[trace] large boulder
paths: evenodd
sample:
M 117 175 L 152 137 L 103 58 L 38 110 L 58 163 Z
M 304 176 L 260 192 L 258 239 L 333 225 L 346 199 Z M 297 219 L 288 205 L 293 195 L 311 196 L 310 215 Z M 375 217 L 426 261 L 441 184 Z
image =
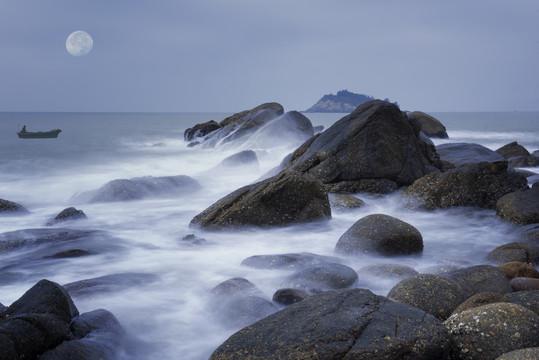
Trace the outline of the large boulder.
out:
M 515 141 L 505 145 L 495 150 L 498 154 L 502 155 L 505 159 L 509 159 L 518 156 L 529 156 L 530 154 L 527 150 L 526 148 L 519 144 Z
M 351 114 L 342 118 L 322 133 L 310 139 L 296 150 L 284 165 L 286 169 L 315 175 L 331 192 L 356 193 L 361 191 L 390 192 L 401 186 L 410 184 L 415 180 L 429 173 L 438 172 L 442 167 L 432 143 L 425 137 L 420 137 L 420 130 L 416 123 L 409 121 L 396 105 L 378 100 L 374 100 L 361 105 Z
M 408 119 L 417 121 L 420 125 L 422 132 L 429 137 L 440 138 L 448 138 L 445 126 L 437 119 L 430 115 L 420 111 L 415 111 L 408 114 Z
M 528 224 L 539 223 L 539 187 L 535 187 L 524 191 L 520 190 L 505 195 L 498 199 L 496 206 L 497 213 L 503 218 L 510 221 L 520 224 Z
M 221 125 L 213 120 L 196 125 L 191 128 L 186 129 L 184 133 L 184 141 L 191 141 L 196 138 L 203 137 L 212 132 L 222 127 Z
M 349 288 L 357 282 L 358 276 L 356 272 L 348 266 L 337 263 L 326 263 L 322 264 L 309 266 L 299 270 L 288 276 L 280 286 L 284 288 L 290 288 L 303 290 L 309 293 L 315 293 L 321 291 Z
M 410 208 L 422 208 L 430 210 L 438 208 L 446 208 L 458 206 L 473 206 L 493 209 L 500 198 L 505 195 L 514 191 L 527 189 L 527 181 L 524 176 L 509 169 L 506 161 L 495 163 L 485 162 L 462 165 L 457 168 L 451 169 L 443 173 L 432 173 L 416 181 L 402 193 L 405 205 Z
M 477 265 L 449 272 L 442 275 L 458 282 L 466 292 L 467 297 L 483 292 L 490 292 L 504 295 L 513 291 L 503 271 L 497 267 L 488 265 Z
M 17 203 L 10 201 L 2 199 L 0 199 L 0 215 L 15 215 L 28 214 L 29 212 L 25 207 Z
M 451 335 L 452 348 L 459 359 L 494 360 L 499 356 L 508 352 L 519 349 L 539 346 L 539 316 L 532 311 L 519 305 L 505 302 L 500 302 L 476 307 L 453 315 L 446 320 L 445 324 Z
M 200 184 L 194 179 L 188 176 L 182 175 L 177 176 L 155 177 L 149 176 L 126 179 L 118 179 L 110 181 L 97 190 L 86 192 L 74 196 L 74 200 L 92 203 L 125 201 L 138 200 L 146 198 L 173 195 L 190 194 L 201 189 Z
M 390 299 L 417 307 L 429 313 L 442 320 L 447 319 L 455 309 L 460 304 L 467 298 L 466 292 L 458 282 L 438 275 L 424 274 L 420 274 L 405 279 L 401 281 L 391 289 L 387 296 Z
M 331 217 L 331 213 L 328 196 L 320 182 L 312 177 L 296 173 L 281 173 L 280 175 L 243 187 L 224 197 L 196 216 L 192 220 L 190 226 L 198 226 L 208 230 L 215 230 L 247 226 L 268 227 L 323 220 Z
M 234 114 L 226 118 L 220 122 L 220 125 L 224 127 L 225 126 L 236 123 L 242 123 L 244 118 L 248 115 L 255 113 L 261 110 L 272 110 L 279 115 L 284 114 L 284 108 L 279 103 L 273 102 L 265 103 L 258 106 L 254 108 L 249 110 L 245 110 Z
M 481 145 L 473 143 L 445 143 L 437 146 L 436 150 L 441 160 L 448 162 L 456 166 L 460 166 L 466 164 L 484 162 L 495 162 L 504 160 L 503 156 Z
M 281 311 L 265 318 L 233 335 L 211 355 L 210 360 L 238 360 L 245 359 L 256 360 L 281 359 L 377 359 L 386 360 L 395 359 L 408 360 L 412 359 L 433 360 L 447 359 L 449 349 L 449 340 L 447 331 L 439 320 L 421 310 L 408 305 L 395 302 L 362 289 L 323 292 L 293 304 Z
M 420 253 L 423 248 L 423 240 L 420 232 L 411 225 L 391 216 L 382 214 L 374 214 L 363 217 L 359 220 L 340 237 L 335 247 L 335 251 L 342 254 L 367 253 L 376 253 L 386 255 L 399 255 Z
M 539 264 L 539 247 L 538 245 L 522 242 L 513 242 L 507 244 L 501 245 L 492 250 L 486 257 L 487 260 L 493 263 L 500 264 L 512 261 L 518 261 L 528 263 L 535 265 Z
M 539 315 L 539 290 L 529 290 L 525 291 L 519 291 L 504 295 L 509 302 L 517 304 L 525 307 L 531 310 Z

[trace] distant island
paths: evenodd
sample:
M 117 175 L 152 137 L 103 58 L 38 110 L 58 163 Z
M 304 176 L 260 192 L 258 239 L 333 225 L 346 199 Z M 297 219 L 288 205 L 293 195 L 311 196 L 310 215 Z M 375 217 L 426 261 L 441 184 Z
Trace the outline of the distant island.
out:
M 360 105 L 364 103 L 375 99 L 374 97 L 362 94 L 358 94 L 345 90 L 341 90 L 335 95 L 331 94 L 323 96 L 318 102 L 304 112 L 316 113 L 314 112 L 323 113 L 349 113 L 355 110 Z M 383 99 L 389 102 L 389 99 Z M 397 105 L 399 103 L 393 102 Z

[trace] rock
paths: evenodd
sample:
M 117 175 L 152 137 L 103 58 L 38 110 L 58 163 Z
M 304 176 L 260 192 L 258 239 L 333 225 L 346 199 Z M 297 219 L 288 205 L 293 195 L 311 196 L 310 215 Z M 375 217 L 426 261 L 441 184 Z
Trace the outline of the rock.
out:
M 324 126 L 322 125 L 318 125 L 320 126 L 314 126 L 313 128 L 314 134 L 318 134 L 322 132 L 324 130 Z
M 11 215 L 19 215 L 28 214 L 29 212 L 26 208 L 21 205 L 14 202 L 8 201 L 9 200 L 0 199 L 0 216 Z
M 404 304 L 397 303 L 363 289 L 352 289 L 321 293 L 296 303 L 245 328 L 234 334 L 211 355 L 210 360 L 273 359 L 398 359 L 404 360 L 417 359 L 427 360 L 434 359 L 445 359 L 448 354 L 449 340 L 447 332 L 440 321 L 418 309 Z
M 539 359 L 539 347 L 534 347 L 536 348 L 531 348 L 521 349 L 509 352 L 504 354 L 496 359 L 497 360 L 534 360 Z
M 300 301 L 304 300 L 311 296 L 307 292 L 299 289 L 284 288 L 286 289 L 281 289 L 277 290 L 273 297 L 273 301 L 283 305 L 287 306 Z
M 279 115 L 283 115 L 284 111 L 283 106 L 279 104 L 274 102 L 265 103 L 258 106 L 250 110 L 245 110 L 226 118 L 220 122 L 220 125 L 224 127 L 230 124 L 241 122 L 244 117 L 251 114 L 255 113 L 261 110 L 271 110 L 275 111 Z
M 330 263 L 337 263 L 341 261 L 335 257 L 325 256 L 304 252 L 300 253 L 279 254 L 271 255 L 257 255 L 246 258 L 241 263 L 241 265 L 260 269 L 292 269 L 296 270 L 304 268 L 308 266 L 318 265 Z
M 502 270 L 494 266 L 486 265 L 476 265 L 444 274 L 442 275 L 456 281 L 461 285 L 467 294 L 467 297 L 483 292 L 490 292 L 504 295 L 513 291 Z
M 424 274 L 420 274 L 405 279 L 401 281 L 390 290 L 387 296 L 390 299 L 417 307 L 433 315 L 439 319 L 444 320 L 449 317 L 456 307 L 460 304 L 467 298 L 466 293 L 458 282 L 452 280 L 438 275 Z
M 532 266 L 523 262 L 519 261 L 510 261 L 497 266 L 504 272 L 504 273 L 508 279 L 512 279 L 518 277 L 522 277 L 539 278 L 539 272 Z
M 354 196 L 346 194 L 335 194 L 329 193 L 329 199 L 330 205 L 332 209 L 339 210 L 354 209 L 362 207 L 366 204 L 364 201 Z
M 499 294 L 488 292 L 482 292 L 474 295 L 470 297 L 460 304 L 453 312 L 453 314 L 459 313 L 476 307 L 481 306 L 488 304 L 500 302 L 510 302 L 505 296 Z
M 446 161 L 458 167 L 467 164 L 485 162 L 497 162 L 505 160 L 503 156 L 481 145 L 473 143 L 445 143 L 437 146 L 436 150 L 441 160 Z
M 416 181 L 402 193 L 404 205 L 409 208 L 422 208 L 430 210 L 438 208 L 446 208 L 458 206 L 474 206 L 493 209 L 498 199 L 507 194 L 519 190 L 527 189 L 527 182 L 525 176 L 507 169 L 507 162 L 494 163 L 482 162 L 478 163 L 463 165 L 457 168 L 449 170 L 443 173 L 432 173 Z
M 539 245 L 539 225 L 533 225 L 523 231 L 521 235 L 521 236 L 524 241 L 533 243 L 537 245 Z
M 531 224 L 539 222 L 539 186 L 528 190 L 511 192 L 498 199 L 496 206 L 497 214 L 507 220 L 520 224 Z
M 74 282 L 63 285 L 64 288 L 68 291 L 71 296 L 78 297 L 98 295 L 105 293 L 124 290 L 131 287 L 144 285 L 158 281 L 159 277 L 153 274 L 139 273 L 118 273 Z
M 539 315 L 539 290 L 530 290 L 526 291 L 519 291 L 507 294 L 505 296 L 509 302 L 517 304 L 526 307 L 534 312 Z
M 253 150 L 245 150 L 238 153 L 232 155 L 226 158 L 222 161 L 218 167 L 230 168 L 231 167 L 246 166 L 255 168 L 259 170 L 259 165 L 258 158 L 256 154 Z
M 188 234 L 183 237 L 180 241 L 182 245 L 196 246 L 203 245 L 207 244 L 207 240 L 203 238 L 201 238 L 193 234 Z
M 63 251 L 43 258 L 55 258 L 57 259 L 62 258 L 71 258 L 92 255 L 92 253 L 88 251 L 80 249 L 71 249 L 69 250 Z
M 331 212 L 327 194 L 319 182 L 314 178 L 295 173 L 282 174 L 239 189 L 219 200 L 201 213 L 192 219 L 190 226 L 198 226 L 207 230 L 218 230 L 235 228 L 245 226 L 255 226 L 260 227 L 279 226 L 323 220 L 331 217 Z
M 418 121 L 422 132 L 429 137 L 440 138 L 448 138 L 445 126 L 437 119 L 432 116 L 420 111 L 415 111 L 408 114 L 408 119 Z
M 295 272 L 287 277 L 280 287 L 284 287 L 303 290 L 309 293 L 338 289 L 342 289 L 350 287 L 356 283 L 358 278 L 357 273 L 350 267 L 337 263 L 325 263 L 327 264 L 313 265 L 309 266 Z
M 421 253 L 423 246 L 422 236 L 419 231 L 411 225 L 391 216 L 380 214 L 373 214 L 360 219 L 341 236 L 336 245 L 335 251 L 342 254 L 367 253 L 376 253 L 386 255 L 397 255 Z
M 518 305 L 510 303 L 495 303 L 477 307 L 453 315 L 446 320 L 445 324 L 451 335 L 452 348 L 459 359 L 469 359 L 486 360 L 494 359 L 503 354 L 518 349 L 539 346 L 539 316 L 530 310 Z
M 291 146 L 295 148 L 314 135 L 314 130 L 311 121 L 302 114 L 296 111 L 290 111 L 268 122 L 255 132 L 247 142 L 250 147 L 263 148 L 271 148 L 281 146 Z
M 539 157 L 538 157 L 534 155 L 530 155 L 528 156 L 519 156 L 513 157 L 508 159 L 509 164 L 513 167 L 537 167 L 539 164 Z
M 184 141 L 191 141 L 195 138 L 199 137 L 203 137 L 212 132 L 223 127 L 218 123 L 213 120 L 204 123 L 198 124 L 191 128 L 186 129 L 184 133 Z
M 438 172 L 442 167 L 433 145 L 422 138 L 418 127 L 411 123 L 396 105 L 376 99 L 359 106 L 354 112 L 338 121 L 322 133 L 308 140 L 293 153 L 284 169 L 311 174 L 323 183 L 328 191 L 340 193 L 355 193 L 363 191 L 392 191 L 401 186 L 410 184 L 415 180 L 431 172 Z
M 274 304 L 264 298 L 264 294 L 253 284 L 246 279 L 242 278 L 234 278 L 225 281 L 214 288 L 211 292 L 213 296 L 208 303 L 209 311 L 215 314 L 216 320 L 228 325 L 228 326 L 241 327 L 251 324 L 279 310 Z
M 507 159 L 518 156 L 528 156 L 531 154 L 521 145 L 519 145 L 516 141 L 511 143 L 510 143 L 503 146 L 496 150 L 494 151 L 501 155 L 506 159 Z
M 188 176 L 181 175 L 177 176 L 155 177 L 150 176 L 127 179 L 119 179 L 110 181 L 97 190 L 87 192 L 73 196 L 75 200 L 91 203 L 125 201 L 138 200 L 150 197 L 167 196 L 173 195 L 187 194 L 191 195 L 192 193 L 201 189 L 200 184 L 194 179 Z
M 515 278 L 513 278 L 510 282 L 511 288 L 512 286 L 513 291 L 539 290 L 539 279 L 535 278 L 519 277 Z
M 84 360 L 112 360 L 117 359 L 118 351 L 121 347 L 125 336 L 125 332 L 114 315 L 106 310 L 100 309 L 94 311 L 82 314 L 74 320 L 71 327 L 76 340 L 71 340 L 65 341 L 55 348 L 44 353 L 38 358 L 41 360 L 77 359 Z
M 486 260 L 498 264 L 504 263 L 512 261 L 518 261 L 533 264 L 539 264 L 539 246 L 533 244 L 522 242 L 513 242 L 499 246 L 494 249 L 486 256 Z
M 81 210 L 77 210 L 77 209 L 73 207 L 70 207 L 65 209 L 61 212 L 52 220 L 47 223 L 47 226 L 51 226 L 55 224 L 67 221 L 84 219 L 88 219 L 85 213 Z
M 405 265 L 395 264 L 375 264 L 362 267 L 357 272 L 360 277 L 367 276 L 371 276 L 387 278 L 398 279 L 403 279 L 420 274 L 416 270 L 410 267 Z

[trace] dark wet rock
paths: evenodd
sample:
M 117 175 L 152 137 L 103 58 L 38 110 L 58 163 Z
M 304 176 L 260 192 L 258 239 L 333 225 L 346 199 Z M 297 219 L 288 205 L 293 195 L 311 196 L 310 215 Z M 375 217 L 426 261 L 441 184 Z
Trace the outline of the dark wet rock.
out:
M 420 274 L 405 279 L 401 281 L 390 290 L 387 296 L 388 298 L 396 301 L 414 306 L 427 312 L 442 320 L 444 320 L 451 315 L 455 308 L 467 298 L 465 291 L 458 282 L 438 275 L 424 274 Z
M 292 146 L 296 147 L 300 145 L 305 141 L 314 135 L 314 130 L 311 121 L 304 115 L 296 111 L 291 111 L 274 119 L 263 126 L 249 139 L 249 143 L 258 148 L 269 148 L 279 146 Z
M 180 175 L 178 176 L 154 177 L 151 176 L 139 177 L 128 179 L 119 179 L 110 181 L 97 190 L 90 191 L 74 196 L 74 200 L 92 203 L 105 202 L 112 202 L 138 200 L 151 197 L 167 196 L 172 195 L 189 195 L 201 189 L 200 184 L 194 179 L 188 176 Z
M 476 359 L 481 360 L 494 359 L 503 354 L 518 349 L 539 346 L 539 316 L 527 308 L 511 303 L 494 303 L 473 308 L 453 315 L 446 320 L 445 324 L 451 335 L 451 346 L 458 359 Z
M 229 326 L 240 327 L 249 325 L 279 310 L 273 303 L 265 299 L 264 294 L 253 284 L 246 279 L 242 278 L 235 278 L 224 281 L 211 290 L 212 296 L 208 304 L 209 311 L 215 314 L 215 319 Z
M 513 242 L 499 246 L 492 250 L 486 257 L 487 260 L 493 263 L 500 264 L 512 261 L 518 261 L 533 264 L 539 264 L 539 246 L 534 244 L 522 242 Z
M 536 348 L 531 348 L 521 349 L 513 351 L 506 353 L 499 357 L 494 360 L 535 360 L 539 359 L 539 347 L 534 347 Z
M 119 273 L 74 282 L 63 285 L 64 288 L 68 291 L 71 296 L 78 297 L 98 295 L 111 292 L 124 290 L 132 287 L 150 284 L 159 280 L 158 276 L 152 274 L 142 273 Z
M 194 246 L 198 246 L 207 244 L 209 242 L 205 239 L 199 237 L 194 234 L 189 234 L 187 235 L 186 235 L 180 239 L 180 244 L 185 245 Z
M 275 111 L 279 115 L 284 115 L 284 108 L 279 104 L 275 102 L 271 102 L 269 103 L 265 103 L 258 106 L 252 109 L 242 111 L 226 118 L 219 123 L 223 127 L 228 125 L 240 122 L 241 123 L 246 116 L 257 112 L 261 110 L 271 110 Z
M 485 162 L 497 162 L 505 160 L 503 156 L 481 145 L 473 143 L 445 143 L 437 146 L 436 150 L 439 155 L 441 160 L 446 161 L 458 167 L 465 164 Z
M 454 314 L 468 310 L 476 307 L 499 302 L 510 302 L 505 296 L 499 294 L 488 292 L 481 292 L 470 297 L 460 304 L 453 312 Z
M 304 300 L 311 296 L 307 292 L 299 289 L 286 288 L 277 290 L 273 296 L 273 301 L 283 305 L 287 306 L 300 301 Z
M 337 263 L 341 261 L 338 258 L 329 256 L 325 256 L 304 252 L 300 253 L 277 254 L 271 255 L 255 255 L 242 260 L 241 265 L 261 269 L 293 269 L 295 270 L 307 267 L 307 266 L 318 265 L 329 263 Z
M 77 210 L 77 209 L 73 207 L 70 207 L 65 209 L 61 212 L 52 220 L 47 223 L 47 226 L 50 226 L 67 221 L 86 219 L 87 219 L 87 217 L 85 213 L 81 210 Z
M 497 214 L 503 218 L 518 224 L 531 224 L 539 222 L 539 187 L 538 187 L 522 191 L 516 191 L 505 195 L 498 199 L 496 206 Z
M 362 200 L 354 196 L 346 194 L 337 194 L 329 193 L 329 199 L 330 205 L 332 209 L 339 210 L 356 209 L 365 206 L 365 202 Z
M 446 274 L 463 268 L 464 267 L 460 265 L 450 264 L 444 264 L 442 265 L 437 265 L 428 267 L 424 269 L 421 273 L 429 274 L 433 274 L 437 275 Z
M 342 193 L 354 193 L 365 191 L 390 192 L 401 186 L 410 184 L 415 180 L 431 172 L 438 172 L 442 167 L 432 143 L 421 137 L 419 128 L 416 124 L 409 121 L 396 105 L 378 100 L 374 100 L 359 106 L 354 112 L 338 121 L 322 133 L 308 140 L 295 151 L 289 159 L 289 163 L 285 165 L 285 169 L 311 174 L 320 180 L 328 191 Z
M 76 318 L 71 325 L 71 329 L 75 338 L 74 340 L 69 340 L 62 343 L 55 348 L 44 353 L 38 358 L 42 360 L 78 359 L 83 360 L 113 360 L 117 358 L 119 349 L 124 341 L 125 332 L 114 315 L 106 310 L 101 309 L 85 313 Z
M 526 291 L 519 291 L 504 295 L 509 302 L 517 304 L 526 307 L 534 312 L 539 315 L 539 290 L 530 290 Z
M 326 264 L 314 265 L 303 268 L 288 276 L 281 286 L 284 287 L 303 290 L 312 293 L 323 291 L 348 288 L 355 284 L 358 279 L 357 273 L 351 267 L 337 263 L 324 263 Z
M 485 162 L 463 165 L 457 168 L 449 170 L 443 173 L 432 173 L 416 181 L 402 193 L 404 205 L 409 208 L 422 208 L 430 210 L 438 208 L 446 208 L 458 206 L 472 206 L 493 209 L 500 198 L 505 195 L 514 191 L 527 189 L 527 181 L 525 177 L 507 168 L 507 163 L 503 161 L 498 163 Z
M 296 303 L 245 328 L 234 334 L 211 355 L 210 360 L 252 359 L 330 359 L 395 359 L 408 360 L 413 359 L 432 360 L 446 359 L 449 351 L 449 340 L 447 331 L 439 320 L 414 307 L 392 301 L 362 289 L 345 290 L 325 292 Z
M 419 122 L 422 132 L 429 137 L 440 138 L 448 138 L 448 135 L 446 131 L 446 127 L 437 119 L 432 116 L 420 111 L 415 111 L 408 114 L 408 119 Z
M 539 157 L 534 155 L 531 155 L 527 156 L 519 156 L 513 157 L 508 159 L 509 164 L 514 167 L 535 167 L 539 166 Z
M 420 274 L 416 270 L 411 267 L 405 265 L 395 264 L 375 264 L 362 267 L 357 271 L 359 276 L 359 277 L 370 276 L 398 279 L 402 279 L 413 276 Z
M 492 292 L 504 295 L 513 291 L 503 271 L 497 267 L 488 265 L 476 265 L 444 274 L 442 275 L 458 282 L 465 290 L 467 297 L 483 292 Z
M 539 278 L 539 271 L 529 264 L 519 261 L 510 261 L 497 266 L 504 272 L 504 273 L 508 279 L 512 279 L 518 277 L 522 277 Z
M 535 278 L 521 277 L 516 277 L 518 278 L 513 278 L 510 282 L 511 288 L 512 286 L 513 291 L 539 290 L 539 279 Z
M 223 168 L 246 167 L 259 168 L 258 158 L 256 154 L 253 150 L 245 150 L 238 153 L 232 155 L 226 158 L 217 166 Z
M 539 245 L 539 225 L 533 225 L 523 231 L 521 235 L 521 236 L 524 241 L 533 243 L 537 245 Z
M 193 141 L 187 144 L 188 149 L 189 148 L 197 146 L 201 144 L 201 142 L 199 141 Z
M 335 251 L 342 254 L 367 253 L 374 253 L 386 255 L 393 255 L 414 254 L 421 253 L 423 246 L 423 242 L 421 234 L 418 230 L 411 225 L 396 218 L 382 214 L 373 214 L 362 218 L 353 225 L 341 236 L 336 245 Z
M 184 133 L 184 141 L 191 141 L 196 138 L 203 137 L 212 132 L 222 127 L 220 124 L 213 120 L 204 123 L 198 124 L 191 128 L 186 129 Z
M 80 249 L 72 249 L 60 252 L 59 252 L 49 256 L 44 257 L 46 258 L 71 258 L 92 255 L 92 253 L 88 251 Z
M 497 149 L 496 152 L 501 155 L 506 159 L 507 159 L 518 156 L 529 156 L 530 154 L 526 149 L 526 148 L 519 144 L 515 141 L 505 145 Z
M 296 173 L 279 175 L 239 189 L 221 199 L 198 215 L 193 218 L 190 225 L 199 227 L 209 230 L 218 230 L 234 228 L 245 226 L 255 226 L 259 227 L 278 226 L 324 220 L 331 217 L 331 212 L 328 197 L 319 181 L 311 177 Z
M 0 199 L 0 216 L 9 215 L 19 215 L 28 214 L 29 212 L 26 208 L 21 205 L 14 202 L 8 201 L 9 200 Z

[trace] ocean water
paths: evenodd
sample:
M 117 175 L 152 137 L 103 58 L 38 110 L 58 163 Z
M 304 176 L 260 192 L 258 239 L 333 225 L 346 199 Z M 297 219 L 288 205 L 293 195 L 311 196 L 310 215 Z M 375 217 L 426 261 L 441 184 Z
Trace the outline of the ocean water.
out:
M 305 252 L 335 256 L 333 250 L 338 239 L 354 222 L 369 214 L 382 213 L 397 217 L 417 227 L 423 235 L 425 248 L 421 256 L 392 258 L 369 256 L 343 258 L 344 262 L 356 270 L 368 264 L 393 263 L 408 265 L 421 272 L 439 264 L 472 265 L 485 263 L 484 256 L 496 246 L 519 239 L 522 228 L 499 219 L 493 210 L 463 208 L 428 212 L 403 210 L 396 194 L 381 197 L 358 194 L 367 204 L 364 208 L 345 212 L 334 211 L 332 219 L 326 222 L 271 229 L 207 233 L 187 227 L 193 217 L 220 198 L 241 186 L 254 182 L 279 163 L 297 144 L 272 148 L 256 148 L 256 144 L 222 147 L 216 149 L 188 148 L 183 139 L 183 131 L 194 124 L 212 120 L 219 121 L 231 114 L 216 113 L 0 113 L 0 198 L 20 203 L 32 212 L 28 216 L 0 217 L 0 233 L 27 229 L 44 228 L 47 222 L 66 207 L 73 206 L 84 211 L 89 219 L 56 225 L 52 229 L 63 228 L 107 231 L 113 240 L 98 248 L 97 254 L 77 258 L 57 259 L 43 258 L 48 245 L 28 246 L 0 255 L 0 302 L 8 306 L 39 280 L 45 278 L 61 284 L 118 273 L 154 274 L 156 281 L 141 281 L 138 285 L 92 296 L 75 296 L 74 301 L 80 312 L 103 308 L 113 312 L 138 346 L 123 357 L 139 359 L 161 359 L 166 358 L 205 359 L 239 327 L 217 321 L 209 309 L 210 290 L 224 280 L 242 276 L 256 285 L 269 300 L 290 271 L 253 269 L 239 265 L 242 260 L 253 255 Z M 531 152 L 539 149 L 539 112 L 513 112 L 509 113 L 433 113 L 448 129 L 450 140 L 435 140 L 436 144 L 447 142 L 476 142 L 494 150 L 516 140 Z M 167 176 L 188 175 L 198 180 L 204 189 L 200 192 L 134 201 L 90 204 L 78 202 L 76 195 L 99 187 L 111 180 L 145 176 Z M 254 149 L 259 157 L 260 170 L 215 168 L 225 157 L 247 148 Z M 61 127 L 62 132 L 57 139 L 17 139 L 16 131 L 23 125 L 30 131 L 43 131 Z M 361 278 L 356 286 L 365 287 L 380 295 L 386 295 L 396 280 Z M 306 114 L 314 124 L 328 127 L 345 114 Z M 206 244 L 190 247 L 180 240 L 192 233 L 207 240 Z

